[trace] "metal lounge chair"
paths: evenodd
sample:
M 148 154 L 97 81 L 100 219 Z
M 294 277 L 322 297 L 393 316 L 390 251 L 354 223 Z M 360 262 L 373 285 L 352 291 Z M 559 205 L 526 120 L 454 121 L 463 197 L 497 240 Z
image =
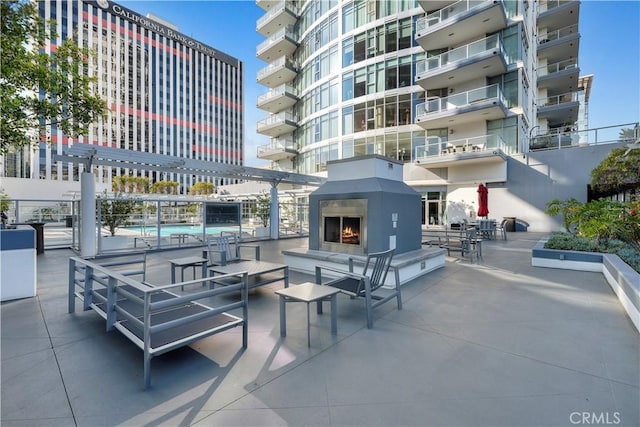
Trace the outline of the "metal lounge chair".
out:
M 316 283 L 340 289 L 342 293 L 349 295 L 353 298 L 360 297 L 365 299 L 367 323 L 367 328 L 372 328 L 373 324 L 372 310 L 393 298 L 397 299 L 398 310 L 402 309 L 402 302 L 398 270 L 394 268 L 395 280 L 395 289 L 389 289 L 380 290 L 384 283 L 388 273 L 395 250 L 391 249 L 386 251 L 368 254 L 363 271 L 360 275 L 353 272 L 353 259 L 349 258 L 349 271 L 342 270 L 327 266 L 316 266 Z M 337 278 L 322 283 L 322 270 L 331 271 L 333 278 L 337 273 L 342 275 Z M 317 302 L 318 313 L 322 313 L 322 302 Z
M 248 258 L 241 258 L 241 248 L 253 248 L 255 252 L 254 257 L 255 260 L 260 260 L 260 247 L 256 245 L 240 244 L 238 236 L 234 234 L 231 235 L 224 235 L 213 237 L 209 237 L 207 240 L 207 250 L 203 252 L 203 257 L 208 259 L 210 265 L 226 265 L 229 263 L 240 261 Z

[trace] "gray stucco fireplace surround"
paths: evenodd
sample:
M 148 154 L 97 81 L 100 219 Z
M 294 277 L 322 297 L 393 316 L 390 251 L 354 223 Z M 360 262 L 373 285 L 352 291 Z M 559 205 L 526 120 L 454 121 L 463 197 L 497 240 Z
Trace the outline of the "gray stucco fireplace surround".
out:
M 332 161 L 327 164 L 327 181 L 309 196 L 309 239 L 308 248 L 297 248 L 283 251 L 285 262 L 292 270 L 313 274 L 318 264 L 347 269 L 349 258 L 353 259 L 355 272 L 361 272 L 367 254 L 395 248 L 392 266 L 398 270 L 400 285 L 445 265 L 445 251 L 438 248 L 421 248 L 421 195 L 403 182 L 403 165 L 398 161 L 377 155 L 370 155 L 351 159 Z M 389 275 L 385 286 L 395 286 L 393 275 Z

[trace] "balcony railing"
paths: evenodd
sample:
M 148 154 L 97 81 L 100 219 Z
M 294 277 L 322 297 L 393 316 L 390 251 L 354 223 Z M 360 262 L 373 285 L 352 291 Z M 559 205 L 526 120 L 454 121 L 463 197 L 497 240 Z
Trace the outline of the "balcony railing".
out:
M 486 2 L 486 0 L 462 0 L 443 8 L 424 17 L 417 20 L 416 25 L 416 33 L 419 33 L 425 29 L 438 24 L 443 21 L 461 13 L 465 12 L 473 8 Z
M 259 53 L 267 48 L 272 45 L 280 41 L 284 37 L 288 37 L 295 41 L 296 37 L 294 30 L 292 26 L 288 26 L 278 31 L 262 42 L 258 46 L 256 51 Z
M 416 74 L 421 74 L 425 72 L 432 71 L 449 64 L 464 60 L 491 50 L 498 49 L 504 53 L 501 41 L 497 34 L 443 53 L 437 56 L 431 57 L 417 63 L 416 66 Z
M 264 24 L 278 14 L 284 11 L 285 9 L 291 11 L 296 16 L 296 10 L 284 1 L 283 1 L 278 4 L 272 8 L 265 14 L 258 19 L 256 24 L 256 28 L 260 28 Z
M 259 80 L 265 76 L 284 66 L 288 66 L 296 70 L 298 69 L 297 63 L 288 57 L 283 56 L 261 69 L 257 73 L 257 79 Z
M 508 146 L 499 135 L 485 135 L 476 137 L 454 140 L 443 140 L 438 137 L 433 137 L 427 138 L 427 144 L 415 147 L 415 160 L 424 159 L 463 153 L 477 153 L 491 151 L 498 149 L 505 153 L 510 154 L 515 151 L 515 147 Z
M 556 95 L 544 98 L 539 98 L 537 101 L 539 107 L 545 107 L 559 105 L 567 103 L 576 102 L 578 101 L 578 92 L 569 92 L 564 94 Z
M 540 77 L 558 72 L 577 68 L 578 64 L 577 59 L 569 59 L 551 64 L 537 68 L 538 76 Z
M 550 32 L 545 35 L 539 35 L 539 44 L 543 45 L 542 44 L 558 40 L 571 35 L 578 33 L 578 25 L 573 25 L 565 27 Z
M 577 0 L 542 0 L 539 4 L 539 13 L 543 13 L 547 11 L 552 10 L 559 7 L 569 3 L 573 3 Z
M 289 138 L 285 139 L 273 138 L 270 144 L 261 145 L 257 147 L 257 156 L 259 157 L 263 154 L 268 152 L 279 151 L 292 150 L 296 150 L 295 143 L 294 145 L 293 139 Z
M 258 96 L 257 100 L 257 104 L 259 105 L 273 98 L 281 96 L 287 93 L 297 96 L 297 91 L 295 87 L 291 85 L 287 84 L 282 85 L 277 87 L 269 90 L 268 92 Z
M 283 123 L 287 121 L 297 122 L 297 121 L 293 113 L 289 112 L 282 112 L 275 114 L 269 115 L 269 116 L 257 122 L 257 127 L 260 128 L 264 127 L 278 124 Z
M 494 98 L 498 98 L 504 104 L 504 100 L 498 84 L 492 85 L 468 91 L 442 98 L 431 99 L 426 102 L 416 106 L 416 116 L 420 116 L 426 114 L 455 109 L 472 103 Z
M 631 143 L 636 142 L 640 136 L 640 122 L 610 126 L 583 130 L 573 130 L 573 128 L 564 128 L 552 129 L 543 134 L 532 137 L 529 141 L 529 149 L 534 150 L 558 149 L 589 145 L 598 145 L 616 143 Z

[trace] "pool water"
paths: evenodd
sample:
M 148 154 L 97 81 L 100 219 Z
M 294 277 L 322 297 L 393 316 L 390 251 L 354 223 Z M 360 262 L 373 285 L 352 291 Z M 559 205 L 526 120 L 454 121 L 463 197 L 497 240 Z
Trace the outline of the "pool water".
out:
M 202 225 L 193 226 L 191 225 L 162 225 L 160 229 L 160 236 L 169 236 L 176 233 L 197 234 L 203 234 L 203 229 Z M 122 229 L 142 235 L 157 235 L 157 227 L 155 226 L 148 226 L 142 227 L 138 226 L 130 227 L 123 227 Z M 239 227 L 206 227 L 206 234 L 219 234 L 223 231 L 232 232 L 239 232 Z

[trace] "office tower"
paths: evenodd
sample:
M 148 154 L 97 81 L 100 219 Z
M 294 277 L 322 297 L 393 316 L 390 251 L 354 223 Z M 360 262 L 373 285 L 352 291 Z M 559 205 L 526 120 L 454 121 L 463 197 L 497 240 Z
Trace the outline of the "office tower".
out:
M 69 182 L 78 181 L 83 166 L 52 160 L 52 154 L 62 154 L 66 146 L 78 143 L 102 146 L 238 165 L 243 165 L 244 133 L 244 113 L 243 62 L 180 32 L 176 26 L 152 15 L 145 16 L 111 1 L 52 0 L 38 2 L 40 17 L 55 23 L 56 40 L 49 40 L 45 48 L 48 53 L 65 39 L 72 38 L 80 45 L 93 51 L 93 65 L 88 71 L 97 78 L 96 89 L 106 102 L 109 110 L 106 120 L 91 127 L 86 134 L 77 138 L 69 138 L 55 124 L 47 127 L 46 136 L 51 144 L 42 142 L 36 151 L 25 150 L 5 157 L 5 176 Z M 200 177 L 103 166 L 96 166 L 97 181 L 109 187 L 112 177 L 123 174 L 150 177 L 152 181 L 170 180 L 179 182 L 182 193 Z M 215 179 L 214 184 L 236 182 L 228 179 Z

